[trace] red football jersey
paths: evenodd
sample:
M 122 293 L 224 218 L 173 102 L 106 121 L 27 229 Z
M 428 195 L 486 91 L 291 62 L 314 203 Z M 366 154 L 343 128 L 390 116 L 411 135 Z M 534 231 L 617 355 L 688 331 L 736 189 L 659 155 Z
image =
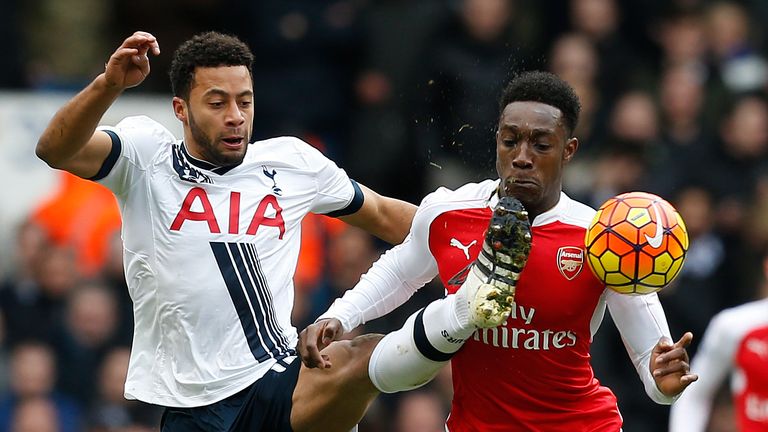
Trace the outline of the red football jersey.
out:
M 744 385 L 736 391 L 734 395 L 735 408 L 738 418 L 739 430 L 747 432 L 768 431 L 768 322 L 748 331 L 740 342 L 736 352 L 735 363 L 739 369 L 739 373 Z
M 584 232 L 596 211 L 561 194 L 558 205 L 532 220 L 533 242 L 528 262 L 517 285 L 515 308 L 505 324 L 497 328 L 477 331 L 453 357 L 454 402 L 448 424 L 449 431 L 618 431 L 622 423 L 614 395 L 596 380 L 590 365 L 589 345 L 608 306 L 648 394 L 655 401 L 668 404 L 673 399 L 660 394 L 648 368 L 651 350 L 661 336 L 670 336 L 657 295 L 627 296 L 604 288 L 587 267 L 584 250 Z M 405 241 L 382 256 L 356 286 L 335 303 L 321 318 L 337 317 L 347 331 L 387 313 L 406 301 L 419 288 L 437 275 L 451 294 L 459 288 L 447 282 L 474 261 L 480 250 L 497 196 L 498 181 L 489 180 L 478 184 L 468 184 L 456 190 L 438 189 L 423 200 L 414 218 L 410 234 Z
M 702 432 L 706 430 L 712 406 L 723 381 L 730 375 L 730 385 L 733 396 L 735 419 L 738 425 L 738 430 L 744 432 L 768 432 L 768 298 L 723 310 L 712 319 L 706 330 L 700 347 L 692 361 L 691 370 L 699 374 L 699 380 L 690 386 L 672 408 L 670 419 L 670 432 Z
M 595 379 L 590 363 L 591 321 L 605 288 L 587 267 L 584 251 L 585 224 L 589 222 L 594 211 L 564 197 L 555 208 L 537 218 L 532 227 L 533 242 L 528 261 L 518 282 L 515 299 L 516 307 L 505 324 L 497 328 L 479 330 L 451 360 L 455 394 L 448 424 L 450 431 L 502 431 L 519 430 L 574 431 L 596 430 L 619 431 L 622 423 L 614 394 Z M 476 258 L 491 216 L 491 207 L 445 211 L 434 219 L 429 230 L 429 248 L 437 263 L 441 279 L 451 294 L 459 287 L 448 285 L 448 281 Z M 468 255 L 457 245 L 470 246 Z

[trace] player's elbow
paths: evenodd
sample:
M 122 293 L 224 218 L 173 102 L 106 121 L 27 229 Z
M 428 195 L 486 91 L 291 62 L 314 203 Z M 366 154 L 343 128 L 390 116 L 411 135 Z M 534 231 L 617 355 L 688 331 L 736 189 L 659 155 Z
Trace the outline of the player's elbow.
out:
M 57 169 L 62 169 L 62 165 L 64 161 L 58 154 L 53 144 L 43 136 L 38 141 L 35 150 L 36 156 L 52 168 Z

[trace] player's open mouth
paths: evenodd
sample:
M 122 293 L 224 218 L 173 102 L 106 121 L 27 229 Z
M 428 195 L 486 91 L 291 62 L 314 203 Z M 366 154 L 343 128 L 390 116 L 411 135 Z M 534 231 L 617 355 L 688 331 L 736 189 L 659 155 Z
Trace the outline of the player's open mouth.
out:
M 237 148 L 241 147 L 244 141 L 244 138 L 240 136 L 233 136 L 229 137 L 225 137 L 220 140 L 228 147 Z
M 522 178 L 518 178 L 510 177 L 505 180 L 505 188 L 522 187 L 531 187 L 537 184 L 535 181 L 528 179 Z

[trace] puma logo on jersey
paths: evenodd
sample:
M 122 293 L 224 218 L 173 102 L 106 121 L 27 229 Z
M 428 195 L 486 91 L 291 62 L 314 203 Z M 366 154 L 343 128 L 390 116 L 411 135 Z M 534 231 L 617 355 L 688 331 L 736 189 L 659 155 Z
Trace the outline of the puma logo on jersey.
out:
M 450 246 L 452 246 L 461 249 L 464 253 L 466 258 L 470 260 L 469 250 L 473 245 L 477 243 L 477 242 L 478 241 L 474 240 L 472 242 L 467 245 L 462 244 L 460 241 L 455 238 L 451 238 L 450 242 Z
M 272 180 L 273 183 L 272 190 L 275 195 L 280 196 L 282 195 L 282 191 L 278 186 L 277 188 L 275 177 L 277 173 L 276 170 L 272 169 L 271 173 L 266 166 L 262 166 L 263 172 L 268 178 Z
M 746 343 L 746 349 L 758 355 L 760 358 L 768 360 L 768 343 L 762 340 L 756 339 L 749 339 Z

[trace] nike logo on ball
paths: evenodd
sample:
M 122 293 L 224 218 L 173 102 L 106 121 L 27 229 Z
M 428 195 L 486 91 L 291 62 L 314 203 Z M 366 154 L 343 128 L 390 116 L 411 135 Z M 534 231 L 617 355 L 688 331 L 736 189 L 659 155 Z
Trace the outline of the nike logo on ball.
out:
M 663 229 L 661 221 L 661 217 L 657 207 L 655 203 L 653 203 L 652 206 L 654 212 L 656 223 L 656 231 L 653 237 L 649 237 L 646 233 L 645 238 L 650 246 L 653 248 L 658 248 L 661 246 L 663 238 Z

